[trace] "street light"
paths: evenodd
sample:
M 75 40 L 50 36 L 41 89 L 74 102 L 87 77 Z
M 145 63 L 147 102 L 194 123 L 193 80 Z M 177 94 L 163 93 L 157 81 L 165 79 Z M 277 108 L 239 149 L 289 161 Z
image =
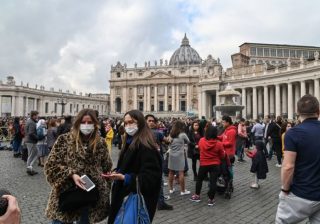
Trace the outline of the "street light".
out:
M 60 106 L 61 104 L 61 118 L 63 115 L 64 111 L 64 107 L 67 103 L 67 100 L 63 94 L 62 94 L 60 98 L 57 99 L 57 102 Z

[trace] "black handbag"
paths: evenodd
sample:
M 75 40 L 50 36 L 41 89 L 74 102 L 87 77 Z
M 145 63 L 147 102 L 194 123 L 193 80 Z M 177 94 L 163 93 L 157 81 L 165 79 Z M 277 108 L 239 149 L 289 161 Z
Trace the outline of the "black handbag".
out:
M 99 198 L 99 192 L 97 188 L 98 187 L 93 188 L 92 190 L 88 192 L 79 188 L 75 186 L 72 186 L 66 190 L 61 193 L 60 192 L 59 200 L 59 204 L 58 204 L 60 212 L 68 212 L 75 211 L 82 208 L 87 207 L 92 207 L 96 205 Z

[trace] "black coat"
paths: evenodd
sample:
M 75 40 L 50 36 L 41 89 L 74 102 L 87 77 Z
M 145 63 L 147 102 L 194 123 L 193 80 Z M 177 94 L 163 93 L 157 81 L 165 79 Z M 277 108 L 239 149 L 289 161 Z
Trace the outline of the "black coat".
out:
M 255 173 L 257 173 L 257 178 L 260 179 L 266 179 L 266 175 L 268 172 L 268 166 L 265 155 L 262 150 L 258 150 L 256 154 L 252 159 L 252 163 L 251 167 L 250 172 Z
M 271 122 L 268 127 L 267 134 L 267 136 L 272 138 L 273 139 L 281 138 L 281 124 L 279 124 L 275 122 Z
M 200 156 L 199 149 L 196 149 L 195 147 L 197 143 L 198 145 L 198 142 L 196 142 L 194 131 L 190 131 L 189 135 L 188 136 L 188 137 L 190 141 L 188 145 L 188 149 L 187 154 L 188 158 L 193 159 L 193 158 L 198 159 L 200 159 Z
M 136 183 L 135 179 L 138 177 L 141 192 L 144 198 L 151 222 L 153 218 L 156 210 L 156 209 L 160 191 L 162 174 L 162 169 L 160 153 L 155 149 L 150 149 L 143 145 L 138 148 L 132 149 L 128 149 L 128 143 L 121 153 L 117 166 L 117 170 L 122 173 L 131 175 L 131 181 L 129 185 L 125 186 L 123 181 L 115 181 L 112 188 L 111 205 L 109 217 L 108 222 L 109 224 L 113 223 L 116 216 L 123 202 L 123 199 L 132 192 L 136 192 Z

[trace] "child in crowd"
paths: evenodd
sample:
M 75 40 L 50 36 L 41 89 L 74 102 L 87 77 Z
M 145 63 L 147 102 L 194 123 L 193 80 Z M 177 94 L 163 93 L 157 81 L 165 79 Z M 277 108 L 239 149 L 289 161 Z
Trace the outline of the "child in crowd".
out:
M 259 140 L 255 142 L 255 149 L 250 151 L 248 150 L 246 150 L 246 155 L 250 158 L 252 158 L 252 163 L 250 171 L 251 173 L 252 171 L 254 180 L 250 187 L 254 189 L 258 189 L 260 187 L 258 182 L 260 178 L 261 179 L 266 179 L 266 175 L 268 172 L 268 167 L 267 163 L 266 158 L 263 152 L 264 146 L 263 142 L 260 140 Z

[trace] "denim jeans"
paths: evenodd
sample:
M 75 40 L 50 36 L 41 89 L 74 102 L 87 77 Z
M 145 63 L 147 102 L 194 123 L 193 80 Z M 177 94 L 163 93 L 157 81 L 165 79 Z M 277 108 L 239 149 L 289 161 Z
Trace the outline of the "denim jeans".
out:
M 22 139 L 14 139 L 13 142 L 12 147 L 13 145 L 13 150 L 14 154 L 16 154 L 20 152 L 20 148 L 22 141 Z

